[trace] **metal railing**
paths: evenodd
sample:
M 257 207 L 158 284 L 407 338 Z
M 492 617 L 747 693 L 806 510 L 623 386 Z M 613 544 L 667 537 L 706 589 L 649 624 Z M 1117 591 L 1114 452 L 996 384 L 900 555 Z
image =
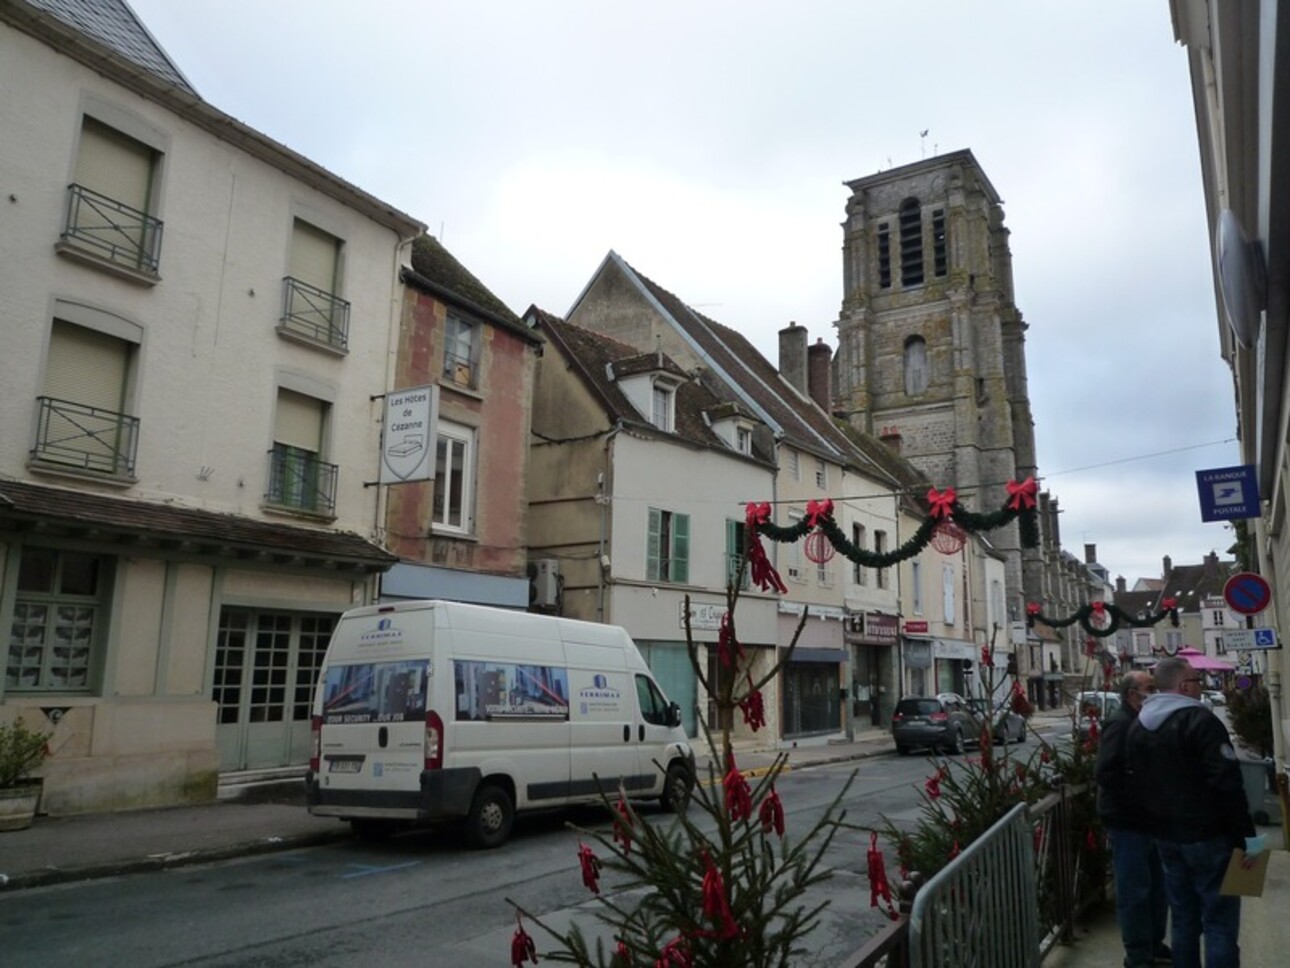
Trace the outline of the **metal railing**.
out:
M 68 401 L 41 396 L 36 398 L 37 410 L 34 438 L 30 453 L 31 459 L 114 476 L 134 476 L 140 418 L 116 412 Z
M 132 208 L 109 197 L 74 183 L 68 187 L 69 195 L 66 223 L 62 235 L 63 239 L 94 252 L 117 264 L 155 274 L 158 269 L 163 223 L 144 212 Z
M 903 904 L 901 918 L 883 927 L 844 962 L 842 968 L 952 968 L 963 966 L 1039 965 L 1058 944 L 1071 944 L 1077 919 L 1106 897 L 1109 868 L 1100 840 L 1090 851 L 1081 815 L 1093 813 L 1093 787 L 1081 785 L 1061 788 L 1034 804 L 1018 805 L 923 886 L 910 903 Z
M 336 295 L 289 276 L 284 278 L 283 308 L 280 323 L 281 328 L 312 341 L 340 350 L 347 350 L 350 303 Z
M 265 499 L 267 504 L 323 515 L 330 515 L 334 512 L 338 470 L 338 466 L 321 460 L 315 454 L 300 448 L 278 444 L 269 453 L 269 484 Z
M 476 366 L 470 356 L 464 356 L 447 350 L 445 354 L 444 372 L 448 380 L 457 385 L 472 389 L 476 389 Z

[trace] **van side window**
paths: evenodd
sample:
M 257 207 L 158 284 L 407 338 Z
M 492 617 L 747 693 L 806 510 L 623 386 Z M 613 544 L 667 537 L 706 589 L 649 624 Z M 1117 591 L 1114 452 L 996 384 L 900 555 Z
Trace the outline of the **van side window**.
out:
M 645 722 L 654 725 L 667 726 L 668 705 L 655 685 L 646 675 L 636 675 L 636 688 L 642 716 Z

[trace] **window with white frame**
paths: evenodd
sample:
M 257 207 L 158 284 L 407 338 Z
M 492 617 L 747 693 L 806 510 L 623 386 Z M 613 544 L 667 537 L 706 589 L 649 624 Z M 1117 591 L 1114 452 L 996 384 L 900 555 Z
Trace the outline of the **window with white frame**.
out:
M 8 692 L 87 692 L 93 689 L 108 624 L 110 559 L 84 552 L 27 546 L 20 555 L 4 685 Z
M 942 569 L 943 589 L 943 622 L 948 625 L 955 625 L 956 619 L 955 572 L 953 566 L 943 565 Z
M 284 281 L 284 304 L 279 329 L 281 335 L 343 352 L 348 348 L 349 303 L 340 297 L 342 240 L 330 233 L 296 217 L 293 221 L 287 276 Z
M 747 590 L 750 586 L 750 571 L 744 564 L 745 560 L 747 529 L 745 522 L 740 520 L 726 519 L 726 578 L 728 587 L 738 581 L 738 588 Z
M 1181 630 L 1166 630 L 1166 653 L 1174 654 L 1183 647 L 1183 634 Z
M 329 515 L 334 514 L 338 466 L 324 460 L 324 445 L 330 410 L 329 402 L 279 386 L 274 417 L 273 447 L 270 453 L 269 479 L 265 497 L 266 503 L 277 507 L 315 514 Z
M 796 481 L 801 479 L 800 460 L 798 452 L 791 448 L 786 448 L 788 469 L 790 477 Z
M 1141 630 L 1133 632 L 1133 646 L 1134 654 L 1140 656 L 1150 655 L 1153 650 L 1153 634 L 1148 630 Z
M 447 381 L 458 386 L 470 388 L 477 388 L 477 369 L 479 334 L 478 324 L 449 312 L 446 319 L 443 373 Z
M 437 429 L 436 462 L 432 519 L 434 530 L 444 532 L 471 533 L 473 528 L 474 471 L 477 431 L 473 428 L 441 419 Z
M 921 560 L 913 559 L 911 563 L 911 604 L 914 615 L 919 616 L 923 615 L 923 581 Z
M 816 458 L 815 481 L 817 488 L 824 490 L 828 488 L 828 472 L 827 465 L 824 460 Z
M 858 549 L 864 549 L 866 544 L 866 527 L 858 523 L 852 523 L 852 544 Z M 867 586 L 867 569 L 856 561 L 853 565 L 853 581 L 860 586 Z
M 833 586 L 832 569 L 829 558 L 824 558 L 816 563 L 816 581 L 819 586 L 825 588 L 829 588 Z
M 646 578 L 651 581 L 681 583 L 688 583 L 689 515 L 651 507 L 648 512 L 647 557 Z
M 751 454 L 752 448 L 752 433 L 749 428 L 740 426 L 736 428 L 736 448 L 739 453 L 746 454 Z
M 655 380 L 652 387 L 651 402 L 651 423 L 659 429 L 668 432 L 673 432 L 674 426 L 675 390 L 672 385 Z
M 786 542 L 783 546 L 786 552 L 786 571 L 788 580 L 799 581 L 804 581 L 802 546 L 803 542 L 799 541 Z M 802 511 L 790 510 L 788 514 L 790 527 L 797 527 L 803 519 L 804 515 Z
M 1212 610 L 1212 625 L 1216 627 L 1224 626 L 1225 622 L 1225 610 L 1221 609 Z
M 884 554 L 887 550 L 887 533 L 882 530 L 874 530 L 874 545 L 873 549 L 876 554 Z M 886 589 L 889 585 L 889 577 L 887 568 L 877 568 L 876 586 L 881 589 Z

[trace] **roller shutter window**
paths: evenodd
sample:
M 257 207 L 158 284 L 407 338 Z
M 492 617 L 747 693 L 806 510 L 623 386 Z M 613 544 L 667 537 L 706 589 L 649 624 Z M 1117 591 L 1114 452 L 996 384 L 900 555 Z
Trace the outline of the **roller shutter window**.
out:
M 330 294 L 336 294 L 338 253 L 340 242 L 337 238 L 297 218 L 293 226 L 289 273 L 295 279 Z
M 88 190 L 139 213 L 148 214 L 156 154 L 151 148 L 87 116 L 83 123 L 75 176 L 76 183 Z M 144 219 L 119 210 L 87 196 L 75 209 L 74 224 L 68 226 L 70 236 L 85 240 L 117 261 L 140 264 L 146 260 Z
M 279 389 L 275 421 L 272 483 L 270 490 L 270 500 L 274 503 L 307 510 L 317 510 L 319 503 L 319 465 L 326 405 L 321 401 L 284 389 Z
M 322 430 L 325 404 L 321 401 L 286 389 L 279 389 L 274 438 L 275 443 L 291 447 L 317 455 L 321 453 Z
M 53 323 L 42 395 L 50 399 L 48 413 L 37 444 L 43 458 L 116 473 L 123 458 L 120 416 L 124 413 L 130 357 L 130 344 L 114 337 L 56 319 Z

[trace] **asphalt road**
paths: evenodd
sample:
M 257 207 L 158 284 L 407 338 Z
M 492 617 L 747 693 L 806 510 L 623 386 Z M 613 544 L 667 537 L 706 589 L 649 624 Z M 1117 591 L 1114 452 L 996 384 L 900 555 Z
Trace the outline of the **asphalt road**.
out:
M 519 820 L 512 841 L 495 851 L 471 851 L 448 832 L 416 833 L 375 845 L 349 839 L 332 845 L 194 867 L 34 889 L 0 897 L 1 962 L 8 968 L 60 965 L 129 966 L 260 966 L 469 968 L 508 964 L 515 914 L 506 897 L 561 929 L 574 919 L 586 930 L 594 925 L 595 901 L 581 883 L 577 855 L 579 836 L 565 822 L 603 828 L 606 818 L 600 810 L 580 810 Z M 785 773 L 777 784 L 789 830 L 801 832 L 814 823 L 854 770 L 856 776 L 844 802 L 848 823 L 879 826 L 884 815 L 899 824 L 917 817 L 918 790 L 930 770 L 925 758 L 888 756 Z M 807 902 L 831 901 L 799 962 L 803 968 L 836 968 L 884 921 L 870 906 L 865 857 L 869 838 L 860 831 L 842 831 L 824 859 L 833 876 L 808 894 Z M 540 954 L 551 940 L 530 924 Z M 646 807 L 650 821 L 670 824 L 670 816 Z M 606 880 L 601 887 L 612 896 L 615 886 Z M 1013 746 L 1012 755 L 1027 755 L 1025 748 Z

